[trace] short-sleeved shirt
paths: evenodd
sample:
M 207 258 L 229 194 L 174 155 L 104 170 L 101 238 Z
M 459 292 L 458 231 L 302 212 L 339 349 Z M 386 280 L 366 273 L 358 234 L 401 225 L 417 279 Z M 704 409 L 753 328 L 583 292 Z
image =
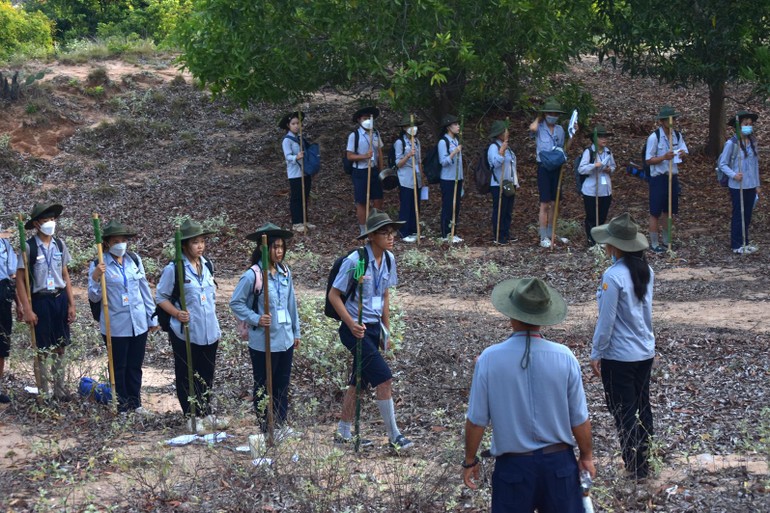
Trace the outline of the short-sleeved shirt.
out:
M 300 178 L 302 177 L 302 172 L 300 164 L 296 158 L 300 151 L 299 137 L 290 131 L 284 136 L 282 143 L 282 148 L 287 166 L 287 175 L 289 179 Z
M 720 156 L 719 163 L 719 167 L 722 172 L 729 177 L 728 187 L 735 189 L 739 189 L 742 187 L 746 189 L 752 189 L 760 186 L 759 176 L 758 157 L 756 143 L 750 144 L 746 143 L 744 149 L 740 147 L 733 136 L 726 143 Z M 734 179 L 736 172 L 743 172 L 743 178 L 742 182 Z
M 525 369 L 520 364 L 526 348 L 526 332 L 517 332 L 505 341 L 487 348 L 476 362 L 466 419 L 478 426 L 493 425 L 491 452 L 494 456 L 510 453 L 530 452 L 557 443 L 575 444 L 571 429 L 589 420 L 580 367 L 574 355 L 566 346 L 540 338 L 538 333 L 533 332 L 530 338 L 530 361 Z
M 220 339 L 221 333 L 215 307 L 216 297 L 216 289 L 213 277 L 205 264 L 206 259 L 201 257 L 202 276 L 198 275 L 185 255 L 183 261 L 185 274 L 184 279 L 184 287 L 187 310 L 190 314 L 189 329 L 191 343 L 198 345 L 212 345 Z M 156 304 L 172 299 L 176 270 L 175 264 L 171 262 L 164 268 L 156 290 Z M 184 335 L 180 321 L 172 317 L 170 321 L 171 328 L 179 339 L 184 339 Z M 174 305 L 179 308 L 179 304 Z
M 417 170 L 413 170 L 413 158 L 407 159 L 403 166 L 398 168 L 398 172 L 399 184 L 403 187 L 414 189 L 414 173 L 416 174 L 418 182 L 418 187 L 422 186 L 422 178 L 420 173 L 421 151 L 421 146 L 418 139 L 415 138 L 415 150 L 414 162 L 417 166 Z M 412 150 L 411 138 L 404 134 L 395 141 L 394 145 L 396 157 L 396 162 L 400 161 Z
M 363 280 L 363 311 L 362 320 L 364 324 L 371 323 L 376 323 L 381 320 L 384 303 L 384 294 L 388 289 L 397 285 L 397 274 L 395 258 L 389 251 L 384 251 L 378 267 L 372 252 L 371 246 L 368 242 L 365 247 L 368 254 L 368 265 Z M 348 257 L 343 260 L 336 278 L 332 287 L 344 295 L 347 291 L 358 261 L 358 251 L 353 251 Z M 356 322 L 358 318 L 358 290 L 355 295 L 345 303 L 346 310 Z M 390 260 L 391 264 L 389 270 L 386 259 Z
M 648 160 L 660 156 L 665 155 L 671 148 L 667 134 L 667 131 L 660 127 L 648 137 L 646 146 L 645 159 Z M 669 169 L 669 161 L 663 161 L 657 164 L 650 165 L 650 176 L 654 177 L 668 173 Z M 689 153 L 683 137 L 678 131 L 674 130 L 674 140 L 673 151 L 682 150 L 685 155 Z M 673 174 L 678 174 L 678 165 L 675 158 L 671 161 L 673 170 Z
M 446 133 L 438 140 L 438 151 L 439 161 L 442 166 L 440 180 L 454 181 L 456 176 L 458 180 L 463 180 L 463 167 L 462 152 L 459 152 L 452 157 L 451 154 L 459 145 L 459 140 Z M 449 147 L 446 143 L 447 139 L 449 142 Z
M 605 147 L 597 156 L 593 143 L 589 148 L 584 149 L 578 168 L 579 174 L 587 176 L 582 186 L 581 191 L 582 195 L 591 196 L 597 195 L 601 197 L 611 196 L 612 192 L 612 186 L 610 177 L 610 173 L 614 172 L 616 168 L 614 157 L 609 148 Z M 603 166 L 601 170 L 597 171 L 595 164 L 597 157 Z M 597 177 L 599 182 L 598 195 L 596 189 L 597 181 Z M 591 159 L 591 153 L 593 153 L 593 159 Z
M 557 124 L 553 127 L 554 129 L 552 134 L 546 122 L 543 121 L 538 124 L 538 129 L 533 135 L 536 142 L 536 161 L 540 163 L 540 153 L 544 151 L 549 151 L 556 147 L 563 148 L 565 141 L 565 133 L 563 127 Z
M 373 168 L 378 165 L 378 149 L 382 147 L 381 139 L 377 131 L 373 130 L 372 134 L 373 144 L 369 136 L 369 131 L 359 126 L 357 129 L 359 139 L 357 149 L 355 143 L 355 135 L 352 131 L 348 137 L 346 150 L 354 154 L 363 155 L 369 152 L 370 148 L 373 148 L 371 160 Z M 359 160 L 352 163 L 353 167 L 357 169 L 367 169 L 369 165 L 368 160 Z
M 487 160 L 490 166 L 492 173 L 490 179 L 490 186 L 499 186 L 499 179 L 502 173 L 502 181 L 508 180 L 513 181 L 516 170 L 516 156 L 510 148 L 507 148 L 502 157 L 499 153 L 501 145 L 501 141 L 496 141 L 489 145 L 487 152 Z
M 8 279 L 13 275 L 15 275 L 18 264 L 17 256 L 8 238 L 0 238 L 0 281 Z
M 53 281 L 53 287 L 56 289 L 63 289 L 67 286 L 63 276 L 63 269 L 67 266 L 71 259 L 66 244 L 63 240 L 58 239 L 61 243 L 62 247 L 61 251 L 56 243 L 56 239 L 52 238 L 48 246 L 43 243 L 37 234 L 26 248 L 27 257 L 29 260 L 30 252 L 30 244 L 36 244 L 37 248 L 37 253 L 36 262 L 30 264 L 32 267 L 32 281 L 31 286 L 33 294 L 49 290 L 47 279 L 50 277 Z M 24 269 L 24 263 L 23 259 L 18 259 L 17 269 Z

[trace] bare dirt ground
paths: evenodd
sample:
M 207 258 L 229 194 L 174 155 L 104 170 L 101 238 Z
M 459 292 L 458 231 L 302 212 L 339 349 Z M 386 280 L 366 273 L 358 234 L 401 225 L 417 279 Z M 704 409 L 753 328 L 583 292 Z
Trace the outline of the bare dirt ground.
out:
M 17 212 L 28 212 L 33 201 L 57 201 L 66 205 L 59 229 L 72 249 L 79 314 L 75 340 L 85 349 L 72 364 L 69 377 L 73 389 L 80 375 L 104 376 L 105 358 L 85 301 L 85 265 L 91 257 L 89 215 L 96 210 L 107 219 L 119 217 L 140 229 L 136 244 L 154 280 L 169 257 L 164 254 L 176 215 L 187 215 L 216 224 L 220 232 L 207 249 L 218 267 L 220 318 L 230 338 L 220 350 L 215 397 L 218 411 L 232 419 L 231 439 L 216 446 L 165 447 L 160 443 L 185 432 L 174 391 L 172 354 L 162 337 L 151 338 L 145 365 L 143 399 L 153 418 L 114 418 L 105 407 L 86 401 L 39 405 L 22 389 L 33 383 L 29 364 L 21 358 L 27 337 L 19 327 L 2 385 L 15 396 L 11 406 L 0 406 L 0 510 L 10 511 L 485 511 L 492 463 L 484 462 L 485 487 L 473 494 L 459 483 L 463 417 L 476 354 L 508 335 L 506 321 L 490 307 L 489 291 L 505 277 L 531 275 L 545 278 L 563 293 L 570 305 L 568 320 L 545 334 L 568 345 L 582 362 L 594 429 L 598 474 L 594 493 L 597 511 L 770 511 L 768 377 L 768 236 L 766 201 L 762 198 L 752 224 L 752 238 L 761 245 L 759 253 L 741 258 L 728 250 L 729 200 L 714 184 L 713 161 L 699 153 L 705 135 L 706 95 L 703 89 L 669 91 L 648 80 L 630 80 L 589 58 L 555 80 L 577 77 L 592 92 L 599 112 L 596 118 L 616 132 L 611 144 L 617 163 L 613 215 L 627 210 L 644 223 L 647 186 L 623 171 L 628 160 L 636 159 L 662 97 L 685 114 L 680 121 L 693 156 L 682 169 L 683 195 L 674 258 L 649 256 L 656 273 L 654 314 L 658 352 L 652 390 L 656 424 L 655 477 L 643 483 L 630 482 L 621 475 L 617 441 L 598 381 L 590 377 L 588 358 L 596 311 L 593 297 L 604 264 L 584 249 L 581 205 L 568 178 L 562 209 L 564 232 L 572 241 L 547 253 L 536 246 L 537 195 L 532 149 L 524 131 L 530 115 L 514 115 L 513 143 L 523 184 L 516 203 L 512 230 L 518 242 L 500 249 L 489 244 L 489 201 L 467 184 L 459 230 L 466 243 L 449 249 L 436 239 L 440 192 L 436 189 L 422 213 L 428 236 L 419 249 L 397 244 L 400 284 L 396 298 L 403 327 L 402 347 L 393 357 L 399 423 L 418 446 L 411 456 L 395 458 L 379 447 L 356 456 L 329 443 L 338 416 L 342 372 L 311 346 L 296 355 L 293 385 L 293 419 L 303 436 L 266 454 L 273 466 L 253 466 L 249 454 L 237 451 L 256 430 L 249 400 L 251 372 L 247 351 L 232 341 L 233 320 L 225 305 L 252 249 L 242 237 L 267 220 L 288 226 L 288 186 L 277 146 L 282 133 L 274 126 L 284 109 L 258 104 L 244 110 L 192 88 L 191 79 L 162 63 L 131 65 L 116 61 L 100 62 L 108 77 L 102 95 L 87 95 L 84 88 L 97 64 L 78 66 L 46 65 L 44 84 L 24 101 L 6 107 L 0 119 L 0 135 L 8 132 L 14 153 L 4 153 L 0 174 L 4 183 L 0 219 L 5 226 Z M 307 133 L 323 146 L 323 170 L 314 180 L 310 215 L 318 230 L 294 240 L 289 257 L 302 302 L 320 297 L 333 258 L 354 245 L 355 226 L 349 185 L 337 162 L 355 103 L 344 95 L 327 90 L 302 106 L 308 116 Z M 467 123 L 466 146 L 472 156 L 482 149 L 490 118 Z M 364 408 L 363 432 L 379 444 L 384 441 L 375 406 L 369 401 Z M 378 124 L 388 140 L 399 114 L 384 110 Z M 334 339 L 333 329 L 308 321 L 309 335 Z M 385 208 L 396 214 L 398 198 L 388 193 Z M 427 127 L 420 135 L 426 147 L 434 142 Z M 743 98 L 745 90 L 730 90 L 730 98 Z M 766 112 L 760 108 L 759 143 Z M 760 145 L 763 174 L 768 152 Z

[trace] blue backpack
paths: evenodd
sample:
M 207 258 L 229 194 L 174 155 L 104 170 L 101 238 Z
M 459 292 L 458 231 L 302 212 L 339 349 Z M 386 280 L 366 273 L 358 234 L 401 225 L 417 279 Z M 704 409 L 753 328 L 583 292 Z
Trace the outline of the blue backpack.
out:
M 302 146 L 304 153 L 303 159 L 304 173 L 307 176 L 311 176 L 317 174 L 320 170 L 320 146 L 316 143 L 308 143 L 307 139 L 303 137 Z M 289 139 L 296 143 L 299 143 L 299 138 L 295 136 L 286 134 L 284 137 Z

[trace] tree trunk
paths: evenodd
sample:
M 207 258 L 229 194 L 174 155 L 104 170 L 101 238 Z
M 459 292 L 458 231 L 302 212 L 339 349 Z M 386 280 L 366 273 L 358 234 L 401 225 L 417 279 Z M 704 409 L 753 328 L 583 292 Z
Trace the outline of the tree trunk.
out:
M 726 118 L 724 110 L 725 81 L 715 81 L 709 85 L 709 125 L 708 138 L 705 150 L 706 155 L 713 157 L 717 157 L 721 152 L 725 139 L 725 125 Z

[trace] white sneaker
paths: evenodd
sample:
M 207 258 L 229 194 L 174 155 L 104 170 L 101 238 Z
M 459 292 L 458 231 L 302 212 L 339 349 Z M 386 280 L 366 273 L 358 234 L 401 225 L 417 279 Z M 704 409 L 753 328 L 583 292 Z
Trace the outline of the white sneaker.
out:
M 452 240 L 453 240 L 453 243 L 458 243 L 463 242 L 463 239 L 458 236 L 455 235 Z
M 568 244 L 569 243 L 569 239 L 562 237 L 557 237 L 557 238 L 560 242 L 564 244 Z
M 315 225 L 311 223 L 307 223 L 307 228 L 310 229 L 315 229 L 317 228 L 316 225 Z
M 300 223 L 301 224 L 295 224 L 292 226 L 292 230 L 295 232 L 300 233 L 304 233 L 305 231 L 305 225 Z
M 746 251 L 749 253 L 753 253 L 757 251 L 758 251 L 758 247 L 752 244 L 750 244 L 746 246 Z
M 744 254 L 744 253 L 748 254 L 749 252 L 748 250 L 743 247 L 739 247 L 732 250 L 734 254 Z
M 140 406 L 133 411 L 134 414 L 145 417 L 150 417 L 154 414 L 150 411 L 141 406 Z
M 410 236 L 403 237 L 401 240 L 406 243 L 412 243 L 416 242 L 417 238 L 416 235 L 408 235 Z
M 544 248 L 549 248 L 551 247 L 551 243 L 550 239 L 544 238 L 540 240 L 540 246 Z

